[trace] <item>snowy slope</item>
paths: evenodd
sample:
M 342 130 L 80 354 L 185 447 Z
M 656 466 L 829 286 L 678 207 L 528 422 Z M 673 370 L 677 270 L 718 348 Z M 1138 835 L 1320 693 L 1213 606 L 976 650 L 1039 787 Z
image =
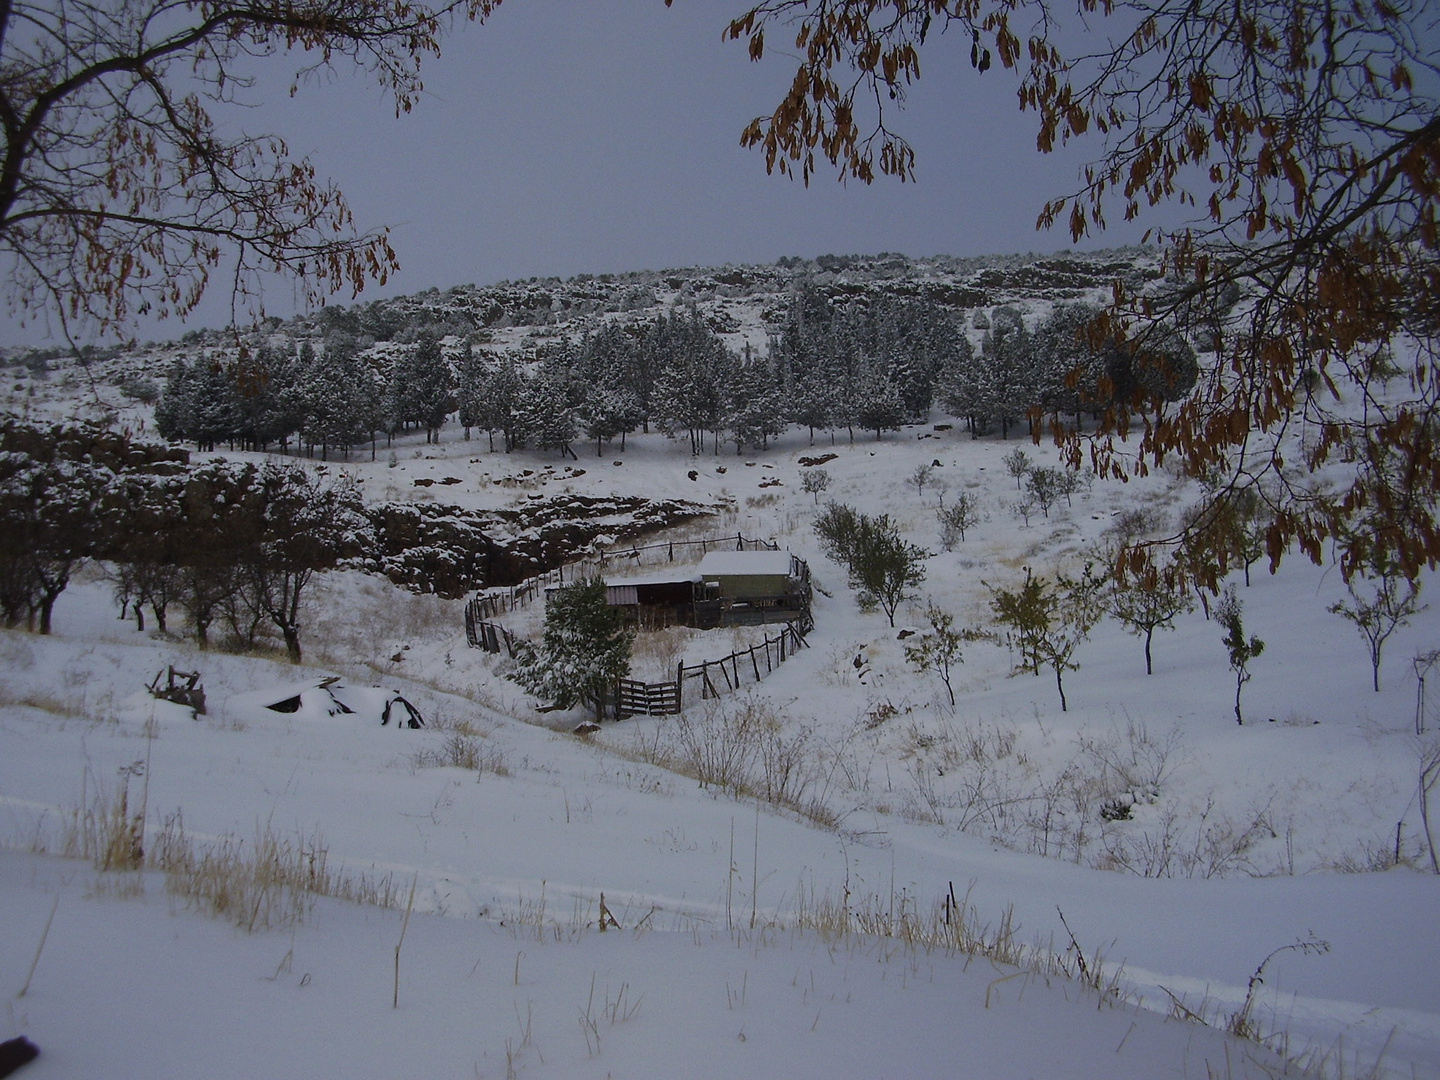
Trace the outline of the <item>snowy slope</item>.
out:
M 1235 686 L 1217 625 L 1197 609 L 1155 636 L 1155 675 L 1146 676 L 1142 643 L 1110 620 L 1078 649 L 1063 713 L 1052 674 L 1011 676 L 1017 658 L 1001 644 L 967 644 L 953 709 L 941 681 L 906 662 L 904 631 L 925 632 L 928 600 L 955 615 L 957 626 L 987 624 L 990 592 L 1034 573 L 1077 572 L 1123 510 L 1150 509 L 1172 520 L 1196 492 L 1165 473 L 1123 485 L 1097 483 L 1027 522 L 1002 457 L 1019 445 L 926 425 L 852 443 L 790 431 L 766 454 L 691 457 L 687 445 L 646 434 L 571 464 L 537 453 L 497 454 L 447 428 L 437 446 L 412 439 L 323 468 L 353 475 L 368 497 L 496 510 L 559 492 L 692 499 L 716 511 L 679 535 L 769 537 L 809 561 L 819 589 L 810 644 L 759 684 L 673 719 L 632 718 L 587 740 L 568 734 L 582 714 L 544 713 L 504 676 L 507 662 L 466 648 L 459 603 L 412 595 L 351 571 L 318 580 L 301 621 L 308 666 L 196 649 L 178 625 L 166 636 L 121 623 L 100 568 L 88 568 L 59 600 L 52 637 L 0 630 L 0 961 L 9 1035 L 28 1033 L 46 1052 L 24 1077 L 457 1076 L 1266 1076 L 1279 1068 L 1264 1048 L 1173 1017 L 1189 1012 L 1221 1026 L 1251 995 L 1254 1025 L 1301 1067 L 1331 1076 L 1440 1077 L 1440 877 L 1428 873 L 1417 799 L 1416 654 L 1440 647 L 1440 610 L 1427 608 L 1387 644 L 1378 694 L 1360 636 L 1326 608 L 1347 595 L 1336 569 L 1290 560 L 1234 579 L 1248 631 L 1267 642 L 1243 694 L 1245 726 L 1233 722 Z M 321 899 L 298 925 L 245 932 L 167 892 L 162 876 L 108 873 L 58 856 L 75 813 L 120 793 L 145 800 L 148 842 L 178 820 L 194 844 L 278 837 L 325 852 L 330 867 L 386 883 L 392 910 Z M 895 620 L 860 610 L 840 568 L 819 551 L 800 459 L 827 453 L 828 497 L 898 522 L 907 540 L 931 550 L 925 585 Z M 991 932 L 1009 920 L 1015 944 L 1079 970 L 1077 952 L 1114 995 L 985 960 L 853 932 L 864 915 L 928 922 L 952 890 Z M 715 746 L 747 718 L 793 761 L 798 794 L 780 807 L 658 766 L 699 742 Z M 730 630 L 638 642 L 648 672 L 729 653 L 755 636 Z M 76 372 L 11 385 L 37 415 L 66 415 L 103 406 Z M 168 664 L 202 673 L 211 709 L 198 719 L 143 692 Z M 984 517 L 951 552 L 941 552 L 935 509 L 966 492 Z M 336 713 L 313 691 L 289 714 L 264 708 L 331 675 L 357 713 Z M 431 720 L 421 732 L 377 725 L 376 707 L 400 692 Z M 734 298 L 741 336 L 763 345 L 762 300 Z M 828 903 L 850 911 L 851 933 L 796 928 Z M 412 881 L 415 889 L 394 1010 L 394 954 Z M 542 614 L 536 608 L 506 616 L 516 633 L 537 635 Z M 1130 819 L 1105 821 L 1098 808 L 1117 798 Z M 620 926 L 599 934 L 601 894 Z M 54 918 L 24 998 L 24 986 L 53 906 Z M 1037 463 L 1056 464 L 1054 450 L 1022 444 Z M 922 495 L 905 479 L 935 463 Z M 129 404 L 121 420 L 139 429 L 145 410 Z

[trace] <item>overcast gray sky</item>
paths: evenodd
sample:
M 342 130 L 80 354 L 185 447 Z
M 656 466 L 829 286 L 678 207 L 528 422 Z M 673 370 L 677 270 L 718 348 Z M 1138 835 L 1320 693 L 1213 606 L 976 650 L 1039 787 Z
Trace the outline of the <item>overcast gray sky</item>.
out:
M 508 0 L 485 25 L 462 24 L 447 38 L 443 56 L 425 67 L 427 96 L 401 119 L 379 88 L 342 68 L 335 79 L 286 98 L 286 77 L 295 60 L 263 77 L 248 94 L 254 106 L 240 118 L 251 133 L 278 133 L 343 187 L 361 228 L 389 225 L 403 271 L 382 290 L 371 286 L 360 299 L 505 279 L 771 261 L 781 256 L 896 251 L 916 255 L 1050 251 L 1069 246 L 1065 230 L 1035 233 L 1034 218 L 1047 197 L 1073 189 L 1081 162 L 1100 153 L 1099 142 L 1044 157 L 1034 151 L 1035 117 L 1017 111 L 1014 74 L 997 69 L 980 76 L 968 64 L 969 42 L 956 33 L 933 39 L 924 56 L 923 78 L 895 123 L 919 152 L 917 183 L 843 184 L 824 170 L 809 185 L 766 174 L 762 154 L 739 147 L 739 132 L 753 116 L 773 110 L 795 70 L 780 35 L 768 34 L 766 61 L 753 65 L 742 42 L 722 41 L 722 29 L 745 0 L 679 0 L 668 10 L 661 0 Z M 219 277 L 190 323 L 139 327 L 140 337 L 172 338 L 191 325 L 221 325 L 229 314 Z M 296 309 L 291 290 L 282 285 L 266 293 L 267 311 L 287 316 Z M 1145 225 L 1113 228 L 1101 238 L 1105 247 L 1139 240 Z

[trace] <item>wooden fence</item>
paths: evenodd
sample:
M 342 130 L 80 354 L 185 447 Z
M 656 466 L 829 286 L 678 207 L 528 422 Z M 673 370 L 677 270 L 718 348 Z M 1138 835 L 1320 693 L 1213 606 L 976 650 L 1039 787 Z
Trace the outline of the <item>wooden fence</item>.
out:
M 685 681 L 699 679 L 701 700 L 709 700 L 747 684 L 758 682 L 802 648 L 808 647 L 805 637 L 814 626 L 808 610 L 799 619 L 784 625 L 776 636 L 769 636 L 747 649 L 736 651 L 721 659 L 704 661 L 696 665 L 677 664 L 676 679 L 655 683 L 626 679 L 618 681 L 612 702 L 617 720 L 637 715 L 675 715 L 683 709 Z M 466 627 L 470 645 L 490 653 L 504 653 L 513 659 L 522 641 L 500 624 L 474 618 L 467 608 Z
M 717 699 L 722 693 L 737 690 L 747 683 L 757 683 L 802 648 L 808 647 L 805 637 L 813 627 L 813 621 L 808 611 L 799 619 L 787 624 L 773 637 L 769 636 L 747 649 L 737 651 L 721 659 L 704 661 L 696 665 L 678 665 L 676 680 L 657 683 L 647 683 L 625 679 L 619 680 L 615 694 L 616 715 L 619 720 L 635 715 L 677 715 L 683 707 L 685 681 L 691 679 L 699 679 L 701 700 Z
M 615 714 L 618 720 L 637 715 L 677 715 L 683 707 L 683 680 L 678 678 L 674 682 L 648 683 L 627 679 L 619 680 L 616 687 Z
M 473 602 L 466 610 L 466 634 L 469 645 L 487 652 L 498 654 L 503 650 L 512 660 L 516 655 L 516 647 L 520 640 L 502 625 L 475 617 Z
M 522 641 L 494 619 L 507 612 L 523 608 L 550 587 L 600 574 L 618 562 L 662 561 L 655 554 L 663 551 L 665 560 L 674 562 L 676 548 L 699 547 L 703 555 L 711 550 L 779 550 L 778 543 L 748 538 L 739 533 L 732 537 L 667 542 L 616 550 L 551 570 L 512 587 L 491 589 L 471 599 L 464 610 L 468 645 L 495 654 L 503 652 L 513 660 Z M 775 636 L 720 659 L 689 666 L 678 664 L 674 681 L 650 683 L 627 679 L 618 680 L 612 704 L 619 719 L 635 715 L 674 715 L 683 708 L 685 681 L 698 678 L 702 700 L 718 697 L 722 692 L 737 690 L 746 682 L 758 682 L 806 644 L 805 637 L 813 628 L 813 619 L 808 607 L 793 621 L 786 623 Z
M 681 668 L 681 679 L 700 679 L 702 700 L 718 697 L 724 691 L 735 691 L 747 682 L 757 683 L 801 648 L 808 647 L 805 638 L 813 627 L 813 619 L 807 609 L 798 620 L 784 624 L 776 637 L 769 636 L 747 649 L 735 652 L 721 659 Z

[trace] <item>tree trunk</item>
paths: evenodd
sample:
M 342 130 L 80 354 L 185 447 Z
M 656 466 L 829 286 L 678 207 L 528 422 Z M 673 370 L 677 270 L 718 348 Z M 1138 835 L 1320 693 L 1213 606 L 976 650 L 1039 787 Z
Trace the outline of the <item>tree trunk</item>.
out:
M 302 655 L 299 637 L 299 627 L 291 623 L 285 623 L 281 628 L 287 651 L 287 656 L 291 663 L 297 665 L 302 662 Z
M 46 594 L 42 597 L 39 607 L 40 619 L 39 632 L 42 636 L 51 634 L 53 605 L 59 594 Z

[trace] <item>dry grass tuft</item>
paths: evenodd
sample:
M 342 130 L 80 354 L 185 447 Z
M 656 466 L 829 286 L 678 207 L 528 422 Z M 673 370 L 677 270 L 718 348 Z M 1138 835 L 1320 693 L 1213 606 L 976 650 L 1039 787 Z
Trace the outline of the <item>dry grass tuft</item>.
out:
M 706 708 L 686 710 L 649 730 L 649 737 L 639 734 L 621 751 L 632 757 L 693 778 L 703 787 L 716 787 L 736 798 L 749 797 L 792 811 L 824 828 L 838 827 L 839 816 L 827 803 L 834 769 L 828 768 L 813 729 L 806 724 L 786 724 L 769 701 L 752 696 L 707 703 Z
M 410 760 L 415 768 L 455 767 L 479 773 L 492 773 L 498 776 L 509 776 L 510 772 L 503 750 L 485 741 L 470 729 L 469 733 L 460 729 L 447 732 L 438 746 L 429 746 L 413 753 Z
M 155 831 L 148 831 L 144 795 L 133 797 L 129 780 L 142 774 L 141 762 L 121 770 L 122 782 L 114 796 L 101 791 L 64 817 L 59 851 L 67 857 L 84 858 L 103 873 L 94 886 L 97 895 L 124 897 L 143 894 L 143 870 L 164 872 L 167 892 L 208 914 L 225 918 L 248 931 L 296 925 L 311 912 L 316 897 L 324 896 L 381 907 L 396 907 L 400 891 L 391 874 L 378 877 L 330 869 L 326 844 L 317 833 L 289 838 L 278 835 L 267 823 L 249 843 L 230 834 L 205 844 L 197 844 L 186 835 L 180 813 L 166 817 Z M 30 849 L 43 854 L 46 845 L 38 833 Z

